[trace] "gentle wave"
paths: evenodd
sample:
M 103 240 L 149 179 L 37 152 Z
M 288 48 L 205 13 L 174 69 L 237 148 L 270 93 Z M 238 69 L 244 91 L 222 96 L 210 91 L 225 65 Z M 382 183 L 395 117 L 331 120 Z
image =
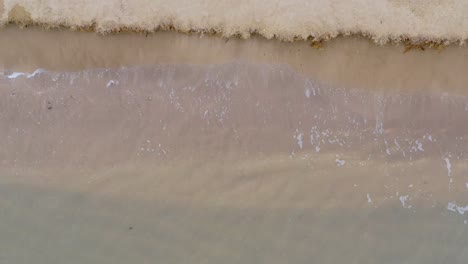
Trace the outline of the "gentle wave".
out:
M 464 0 L 356 0 L 352 1 L 332 0 L 155 0 L 59 0 L 4 0 L 0 23 L 37 24 L 91 29 L 103 33 L 125 29 L 147 31 L 170 29 L 185 32 L 212 32 L 227 37 L 240 36 L 246 39 L 253 33 L 269 38 L 276 38 L 287 41 L 308 39 L 317 40 L 329 39 L 342 35 L 361 34 L 369 37 L 379 43 L 407 40 L 414 42 L 429 41 L 442 42 L 446 44 L 456 42 L 463 44 L 468 38 L 468 1 Z

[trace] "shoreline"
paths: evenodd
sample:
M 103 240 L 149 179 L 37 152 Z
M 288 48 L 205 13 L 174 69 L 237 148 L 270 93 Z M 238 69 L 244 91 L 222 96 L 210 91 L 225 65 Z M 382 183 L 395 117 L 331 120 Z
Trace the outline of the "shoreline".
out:
M 96 23 L 80 26 L 60 24 L 56 25 L 44 23 L 39 23 L 27 21 L 8 21 L 0 26 L 0 30 L 6 27 L 16 27 L 20 29 L 35 28 L 40 28 L 47 31 L 54 30 L 62 31 L 81 32 L 95 33 L 101 36 L 109 36 L 123 34 L 143 34 L 147 37 L 150 34 L 167 33 L 173 33 L 191 35 L 195 35 L 201 37 L 207 36 L 220 38 L 228 41 L 233 39 L 248 40 L 252 38 L 262 38 L 266 40 L 277 41 L 288 43 L 303 42 L 308 42 L 310 46 L 319 49 L 323 48 L 328 42 L 345 38 L 361 38 L 371 42 L 377 46 L 400 45 L 405 46 L 405 52 L 412 50 L 416 50 L 425 51 L 426 49 L 441 50 L 450 46 L 456 46 L 465 47 L 467 40 L 465 39 L 461 40 L 442 38 L 414 37 L 402 36 L 390 38 L 384 41 L 378 41 L 371 34 L 364 32 L 345 33 L 341 32 L 333 35 L 327 35 L 320 37 L 309 36 L 306 38 L 295 36 L 290 39 L 282 39 L 275 36 L 269 38 L 256 31 L 249 32 L 247 37 L 240 34 L 236 34 L 228 36 L 224 36 L 222 32 L 214 29 L 191 30 L 181 30 L 172 25 L 164 25 L 152 30 L 141 28 L 116 27 L 105 31 L 99 31 L 97 27 Z
M 23 28 L 10 24 L 0 29 L 0 248 L 0 263 L 154 263 L 310 263 L 311 258 L 320 263 L 463 263 L 468 257 L 468 85 L 468 45 L 384 41 L 389 32 L 402 31 L 429 32 L 434 36 L 468 36 L 466 28 L 448 27 L 468 12 L 468 4 L 460 0 L 446 1 L 358 0 L 354 1 L 262 0 L 198 0 L 104 1 L 0 0 L 0 24 L 14 17 Z M 76 25 L 91 25 L 85 21 L 99 21 L 90 27 L 47 29 L 41 26 L 26 26 L 40 21 Z M 149 31 L 100 34 L 120 25 L 136 25 L 143 21 Z M 380 38 L 338 34 L 344 28 L 351 32 L 368 27 L 381 33 Z M 280 10 L 293 10 L 301 3 L 323 4 L 330 9 L 305 8 L 291 17 Z M 180 27 L 165 27 L 166 31 L 147 33 L 168 21 Z M 192 28 L 218 28 L 217 32 L 190 33 Z M 248 6 L 249 2 L 259 4 L 250 8 L 225 9 L 236 4 Z M 34 12 L 18 9 L 10 14 L 18 1 Z M 252 36 L 250 30 L 264 24 L 266 30 Z M 357 4 L 356 10 L 328 15 L 350 7 L 349 3 Z M 296 31 L 304 40 L 288 42 Z M 204 3 L 209 4 L 208 17 L 203 19 Z M 327 31 L 335 38 L 321 42 Z M 315 43 L 306 33 L 316 32 Z M 412 19 L 401 21 L 391 13 Z M 292 3 L 293 7 L 280 7 L 280 3 Z M 386 20 L 373 25 L 376 18 Z
M 256 36 L 247 40 L 164 32 L 149 34 L 122 33 L 104 36 L 93 32 L 78 32 L 8 26 L 0 31 L 0 208 L 0 263 L 150 263 L 156 261 L 168 263 L 309 263 L 312 258 L 321 263 L 396 263 L 463 263 L 467 258 L 468 232 L 468 74 L 468 47 L 448 46 L 442 50 L 406 51 L 403 45 L 378 45 L 363 37 L 348 37 L 331 40 L 318 50 L 305 41 L 288 43 Z
M 353 37 L 330 40 L 323 49 L 312 48 L 306 41 L 289 43 L 257 37 L 246 40 L 240 39 L 223 39 L 211 36 L 190 35 L 171 32 L 160 32 L 148 35 L 131 33 L 103 36 L 95 33 L 52 30 L 37 28 L 20 29 L 16 27 L 7 27 L 0 31 L 0 55 L 3 59 L 0 65 L 0 70 L 32 72 L 39 68 L 54 71 L 76 71 L 95 68 L 117 68 L 127 66 L 161 64 L 223 64 L 235 61 L 243 61 L 251 63 L 280 64 L 288 65 L 299 73 L 330 85 L 351 87 L 376 90 L 420 90 L 449 91 L 460 94 L 468 94 L 465 84 L 468 83 L 468 76 L 463 72 L 468 67 L 468 47 L 448 46 L 442 50 L 410 51 L 405 53 L 404 47 L 397 45 L 377 46 L 367 39 Z M 366 78 L 355 78 L 358 76 L 366 76 Z

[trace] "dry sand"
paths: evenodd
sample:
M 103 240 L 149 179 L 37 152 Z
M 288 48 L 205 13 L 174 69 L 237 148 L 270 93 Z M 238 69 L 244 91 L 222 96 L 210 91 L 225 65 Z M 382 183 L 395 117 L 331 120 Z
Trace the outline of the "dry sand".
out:
M 441 51 L 405 51 L 403 46 L 376 46 L 361 38 L 336 39 L 317 51 L 305 42 L 286 43 L 255 38 L 246 41 L 170 33 L 143 35 L 129 34 L 102 36 L 94 34 L 7 28 L 0 32 L 0 53 L 2 73 L 0 79 L 0 263 L 465 263 L 468 258 L 467 214 L 468 196 L 468 145 L 467 48 L 450 46 Z
M 55 27 L 60 26 L 95 30 L 101 32 L 131 29 L 135 30 L 152 31 L 163 29 L 173 29 L 184 32 L 215 32 L 226 37 L 240 36 L 247 39 L 253 32 L 269 39 L 274 38 L 288 41 L 297 40 L 334 38 L 340 35 L 364 35 L 379 43 L 393 41 L 410 40 L 414 42 L 431 41 L 442 43 L 465 43 L 468 39 L 468 24 L 466 18 L 468 11 L 468 2 L 464 0 L 355 0 L 351 1 L 333 0 L 181 0 L 96 0 L 0 0 L 0 25 L 12 22 L 23 26 L 32 23 Z

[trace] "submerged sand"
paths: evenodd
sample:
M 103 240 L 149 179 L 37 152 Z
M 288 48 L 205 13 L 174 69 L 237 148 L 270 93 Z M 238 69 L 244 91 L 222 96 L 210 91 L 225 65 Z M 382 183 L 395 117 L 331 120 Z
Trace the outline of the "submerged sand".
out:
M 254 38 L 249 41 L 167 33 L 147 35 L 124 34 L 104 37 L 96 34 L 7 28 L 0 33 L 1 72 L 0 79 L 0 263 L 132 263 L 136 262 L 193 263 L 403 263 L 465 263 L 467 258 L 468 146 L 467 48 L 450 46 L 441 51 L 405 51 L 403 46 L 377 46 L 361 38 L 340 39 L 327 43 L 323 49 L 313 49 L 307 42 L 285 43 Z

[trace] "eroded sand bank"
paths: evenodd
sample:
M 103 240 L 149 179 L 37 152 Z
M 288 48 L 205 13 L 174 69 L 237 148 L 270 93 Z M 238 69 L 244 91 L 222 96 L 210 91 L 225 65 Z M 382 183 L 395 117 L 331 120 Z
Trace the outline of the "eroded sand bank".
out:
M 17 31 L 8 27 L 0 40 L 3 73 L 0 77 L 0 262 L 11 263 L 127 263 L 131 262 L 200 263 L 311 263 L 396 263 L 464 263 L 467 257 L 468 156 L 468 98 L 466 94 L 466 48 L 448 47 L 442 51 L 406 52 L 399 46 L 377 47 L 362 39 L 340 39 L 317 51 L 306 43 L 284 43 L 253 38 L 247 41 L 173 34 L 103 36 L 65 32 Z

